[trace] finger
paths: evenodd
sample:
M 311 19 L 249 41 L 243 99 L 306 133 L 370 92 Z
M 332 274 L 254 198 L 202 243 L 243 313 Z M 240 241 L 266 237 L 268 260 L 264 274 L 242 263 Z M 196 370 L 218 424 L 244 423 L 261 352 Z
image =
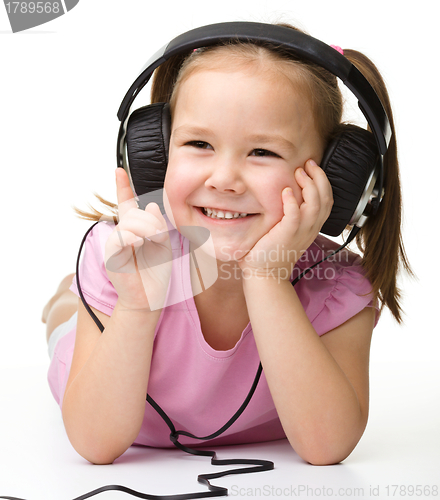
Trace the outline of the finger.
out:
M 159 206 L 155 203 L 150 203 L 145 210 L 132 210 L 121 219 L 118 226 L 122 230 L 128 230 L 141 237 L 148 238 L 159 233 L 167 233 L 168 229 L 167 224 L 160 210 Z
M 321 217 L 321 205 L 320 194 L 314 181 L 303 168 L 298 168 L 296 172 L 295 171 L 297 181 L 302 189 L 302 194 L 304 202 L 300 205 L 301 221 L 305 228 L 310 228 L 314 227 Z
M 305 169 L 300 167 L 296 169 L 295 174 L 295 178 L 298 184 L 302 190 L 302 195 L 304 202 L 309 205 L 312 205 L 319 202 L 319 192 L 316 184 L 315 179 L 310 176 Z
M 150 214 L 159 222 L 159 226 L 158 229 L 162 232 L 164 232 L 168 230 L 168 228 L 167 224 L 158 204 L 154 202 L 150 202 L 146 207 L 145 209 L 145 213 Z
M 320 200 L 323 210 L 326 211 L 330 211 L 333 204 L 333 192 L 332 187 L 325 173 L 313 160 L 306 161 L 305 170 L 306 172 L 313 180 L 319 193 Z
M 292 220 L 299 218 L 299 206 L 297 201 L 294 195 L 292 188 L 288 187 L 282 190 L 282 194 L 283 208 L 284 216 Z
M 149 211 L 145 210 L 135 209 L 137 210 L 132 210 L 120 221 L 119 225 L 123 226 L 130 223 L 132 221 L 136 224 L 148 226 L 154 226 L 158 229 L 163 229 L 163 224 L 162 217 L 159 209 L 159 214 L 155 213 L 154 214 Z
M 143 238 L 149 238 L 159 232 L 162 232 L 157 221 L 152 222 L 150 221 L 146 221 L 137 217 L 133 217 L 131 213 L 119 221 L 118 227 L 120 231 L 127 231 L 133 234 L 138 237 Z
M 138 209 L 138 206 L 131 188 L 129 180 L 128 175 L 124 169 L 118 167 L 115 174 L 116 176 L 116 182 L 117 196 L 119 217 L 120 219 L 130 210 L 134 208 Z

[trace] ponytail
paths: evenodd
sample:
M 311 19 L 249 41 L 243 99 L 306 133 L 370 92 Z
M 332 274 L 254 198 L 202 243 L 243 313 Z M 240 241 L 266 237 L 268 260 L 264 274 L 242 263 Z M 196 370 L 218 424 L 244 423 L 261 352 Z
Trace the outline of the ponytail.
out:
M 387 152 L 384 157 L 384 196 L 377 214 L 368 218 L 366 223 L 356 237 L 357 246 L 363 253 L 363 266 L 372 285 L 373 291 L 381 303 L 381 308 L 386 305 L 398 323 L 402 323 L 401 292 L 397 285 L 397 276 L 402 267 L 408 274 L 413 275 L 403 244 L 401 230 L 401 213 L 402 209 L 399 168 L 394 122 L 388 93 L 383 80 L 376 66 L 363 54 L 354 50 L 344 50 L 344 55 L 365 76 L 376 92 L 382 103 L 389 119 L 392 131 L 392 137 Z

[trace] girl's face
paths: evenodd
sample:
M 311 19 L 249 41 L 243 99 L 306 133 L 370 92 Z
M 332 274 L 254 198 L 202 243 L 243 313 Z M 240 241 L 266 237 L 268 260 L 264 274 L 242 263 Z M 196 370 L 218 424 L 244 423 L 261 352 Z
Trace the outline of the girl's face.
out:
M 302 201 L 301 190 L 294 178 L 294 171 L 312 157 L 319 165 L 323 150 L 323 145 L 315 129 L 311 108 L 307 99 L 294 89 L 293 85 L 281 73 L 263 74 L 243 69 L 234 71 L 210 70 L 196 71 L 181 83 L 173 113 L 168 166 L 165 181 L 165 209 L 172 224 L 182 233 L 181 226 L 201 226 L 209 230 L 214 244 L 216 259 L 223 261 L 232 261 L 242 257 L 283 218 L 282 189 L 291 187 L 298 202 Z M 213 219 L 204 214 L 204 208 L 211 208 L 234 214 L 250 214 L 245 217 L 226 219 Z

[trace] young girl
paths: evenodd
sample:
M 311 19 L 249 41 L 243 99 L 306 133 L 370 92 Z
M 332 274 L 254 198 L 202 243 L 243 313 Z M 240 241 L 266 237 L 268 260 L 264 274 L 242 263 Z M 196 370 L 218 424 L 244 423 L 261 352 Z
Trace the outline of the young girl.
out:
M 73 275 L 66 277 L 44 311 L 51 358 L 49 377 L 51 389 L 62 410 L 65 427 L 72 445 L 85 459 L 98 464 L 110 464 L 134 443 L 156 447 L 171 446 L 168 428 L 153 408 L 145 403 L 147 391 L 167 413 L 177 428 L 205 437 L 221 427 L 244 401 L 261 359 L 263 375 L 247 409 L 225 433 L 203 445 L 237 444 L 287 438 L 295 451 L 307 462 L 318 465 L 339 463 L 352 452 L 367 425 L 369 393 L 368 369 L 371 335 L 382 306 L 387 306 L 398 322 L 402 320 L 396 278 L 400 265 L 409 271 L 400 234 L 400 190 L 395 136 L 388 95 L 377 69 L 364 55 L 350 49 L 342 52 L 372 83 L 388 114 L 393 134 L 384 165 L 385 196 L 377 214 L 369 218 L 356 237 L 363 257 L 345 250 L 318 266 L 293 288 L 292 279 L 339 246 L 318 233 L 332 211 L 332 187 L 319 165 L 328 142 L 341 125 L 343 103 L 336 77 L 317 65 L 287 56 L 279 49 L 235 42 L 192 51 L 185 59 L 175 58 L 156 69 L 151 102 L 169 102 L 172 118 L 169 157 L 164 186 L 165 216 L 154 202 L 142 210 L 137 208 L 126 171 L 116 169 L 117 206 L 118 224 L 100 222 L 87 237 L 80 276 L 84 296 L 105 328 L 101 334 L 80 300 Z M 199 247 L 188 228 L 207 228 L 210 241 Z M 214 261 L 216 279 L 206 287 L 200 276 Z M 201 443 L 183 435 L 181 443 L 194 446 Z M 96 211 L 82 216 L 98 221 L 103 215 Z

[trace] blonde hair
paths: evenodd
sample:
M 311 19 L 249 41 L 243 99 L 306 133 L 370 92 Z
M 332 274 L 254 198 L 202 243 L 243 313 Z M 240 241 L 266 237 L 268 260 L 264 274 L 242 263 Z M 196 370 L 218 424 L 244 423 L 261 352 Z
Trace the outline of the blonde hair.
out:
M 315 126 L 324 144 L 328 143 L 338 132 L 342 125 L 343 101 L 336 77 L 323 68 L 312 63 L 293 57 L 291 53 L 287 53 L 280 47 L 230 42 L 223 44 L 199 49 L 189 54 L 174 56 L 157 68 L 153 76 L 151 95 L 151 103 L 169 102 L 172 116 L 181 84 L 195 71 L 214 69 L 220 67 L 224 69 L 226 60 L 228 68 L 257 68 L 262 71 L 278 72 L 289 79 L 296 88 L 309 100 L 315 121 Z M 345 49 L 344 54 L 364 75 L 377 93 L 387 113 L 393 134 L 388 150 L 384 158 L 384 179 L 385 195 L 379 210 L 375 216 L 369 218 L 356 237 L 357 246 L 363 254 L 362 263 L 381 309 L 386 305 L 398 323 L 402 322 L 401 293 L 397 285 L 398 272 L 403 269 L 412 276 L 412 272 L 404 248 L 401 232 L 401 191 L 395 131 L 389 96 L 383 80 L 376 66 L 363 54 L 354 50 Z M 94 208 L 92 213 L 75 210 L 83 219 L 98 220 L 104 215 Z M 114 217 L 117 213 L 117 206 L 97 196 L 99 200 L 112 209 Z M 287 23 L 280 26 L 296 29 Z

